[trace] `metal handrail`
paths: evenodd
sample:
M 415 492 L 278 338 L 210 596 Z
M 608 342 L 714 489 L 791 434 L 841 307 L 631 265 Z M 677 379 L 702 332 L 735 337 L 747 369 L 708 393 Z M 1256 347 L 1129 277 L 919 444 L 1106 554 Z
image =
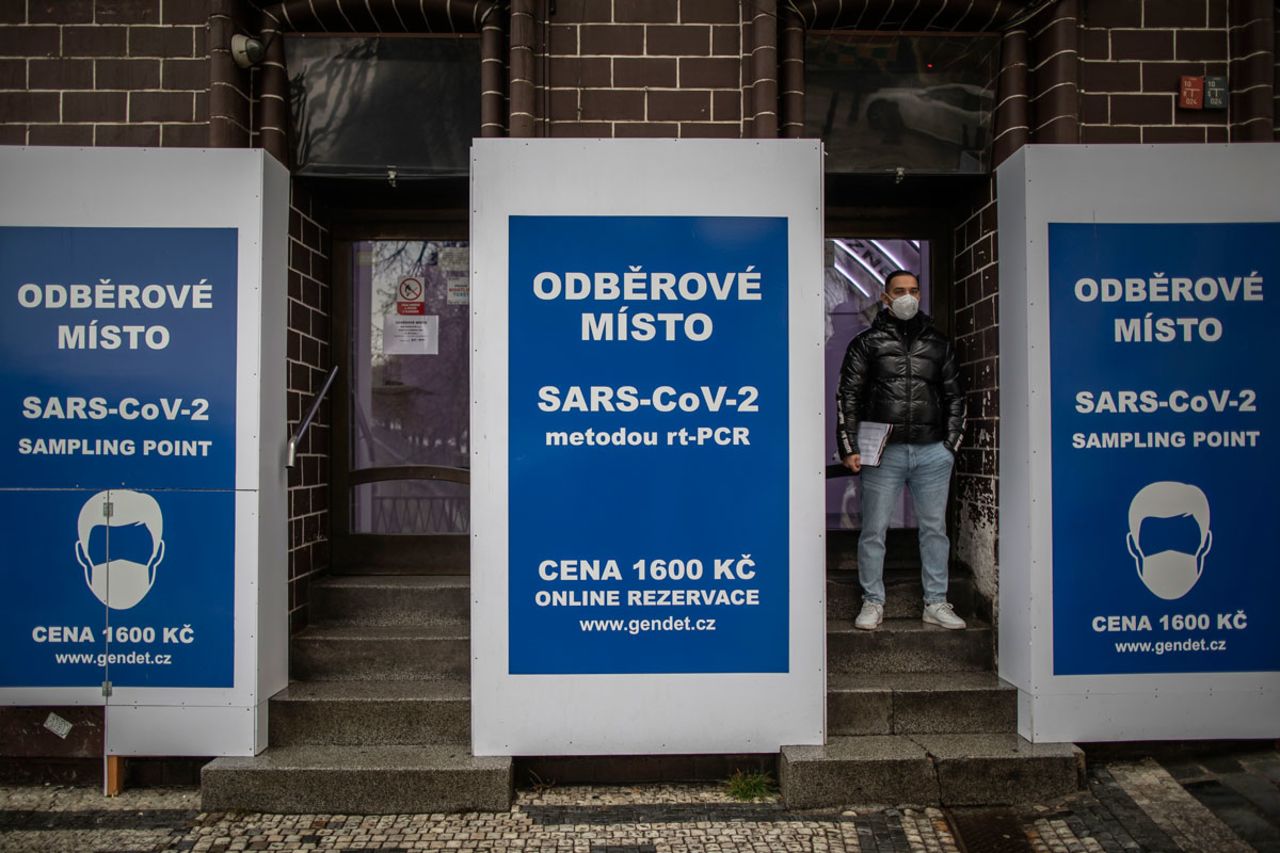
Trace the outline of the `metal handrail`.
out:
M 339 369 L 336 364 L 331 369 L 322 387 L 315 397 L 310 408 L 300 423 L 296 431 L 290 438 L 287 445 L 286 468 L 294 468 L 296 461 L 297 447 L 310 427 L 318 411 L 320 405 L 335 379 Z

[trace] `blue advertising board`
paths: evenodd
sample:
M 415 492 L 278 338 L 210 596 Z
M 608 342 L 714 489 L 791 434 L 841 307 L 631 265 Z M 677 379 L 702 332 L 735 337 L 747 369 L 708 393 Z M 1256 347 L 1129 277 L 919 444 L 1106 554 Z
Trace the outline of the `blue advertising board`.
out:
M 231 687 L 233 674 L 237 292 L 237 231 L 233 228 L 122 228 L 0 227 L 0 356 L 7 369 L 0 383 L 0 504 L 13 550 L 0 575 L 11 595 L 0 633 L 6 653 L 0 661 L 0 687 L 115 685 L 146 687 Z
M 1280 591 L 1275 555 L 1280 552 L 1275 482 L 1280 456 L 1269 441 L 1280 379 L 1269 353 L 1280 316 L 1264 293 L 1280 276 L 1280 222 L 1153 224 L 1049 223 L 1049 300 L 1051 368 L 1053 567 L 1053 674 L 1059 675 L 1270 671 L 1280 668 L 1280 619 L 1272 606 Z
M 782 673 L 789 665 L 788 231 L 786 217 L 510 216 L 509 221 L 509 674 Z

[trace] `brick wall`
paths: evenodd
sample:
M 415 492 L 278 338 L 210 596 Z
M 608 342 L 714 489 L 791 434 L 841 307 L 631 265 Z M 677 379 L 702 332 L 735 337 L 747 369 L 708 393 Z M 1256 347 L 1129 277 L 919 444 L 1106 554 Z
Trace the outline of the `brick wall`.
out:
M 737 137 L 742 136 L 742 29 L 738 0 L 561 0 L 550 22 L 544 97 L 544 133 L 551 136 L 621 137 Z
M 331 270 L 332 244 L 324 208 L 306 191 L 295 183 L 291 192 L 288 288 L 288 418 L 291 435 L 324 382 L 331 363 Z M 329 569 L 329 455 L 332 397 L 326 399 L 298 452 L 297 464 L 289 473 L 289 613 L 291 633 L 305 627 L 309 618 L 310 584 L 315 576 Z
M 983 596 L 994 602 L 997 590 L 998 478 L 998 283 L 995 181 L 986 181 L 970 203 L 970 214 L 954 229 L 955 257 L 951 298 L 954 314 L 954 341 L 963 381 L 967 390 L 968 422 L 964 444 L 957 455 L 953 501 L 956 513 L 953 553 L 956 559 L 970 569 Z
M 61 145 L 198 146 L 206 144 L 208 113 L 208 67 L 205 36 L 210 0 L 0 0 L 0 144 Z

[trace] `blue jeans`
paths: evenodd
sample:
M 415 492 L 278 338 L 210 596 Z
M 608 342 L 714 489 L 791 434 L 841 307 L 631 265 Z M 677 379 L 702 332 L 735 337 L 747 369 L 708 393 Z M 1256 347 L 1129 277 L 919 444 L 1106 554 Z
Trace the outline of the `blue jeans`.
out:
M 890 443 L 885 447 L 879 467 L 862 467 L 862 524 L 858 553 L 859 577 L 866 602 L 883 604 L 885 599 L 883 576 L 886 530 L 895 505 L 905 485 L 910 488 L 917 520 L 925 604 L 941 603 L 947 599 L 949 542 L 946 532 L 945 517 L 950 478 L 954 460 L 953 454 L 940 442 L 928 444 Z

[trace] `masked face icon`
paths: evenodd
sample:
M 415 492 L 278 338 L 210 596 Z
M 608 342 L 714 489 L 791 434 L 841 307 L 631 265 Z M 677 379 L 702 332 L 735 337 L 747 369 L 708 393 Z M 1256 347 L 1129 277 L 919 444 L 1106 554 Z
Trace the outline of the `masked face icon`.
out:
M 1212 545 L 1209 504 L 1204 492 L 1196 486 L 1172 481 L 1162 481 L 1149 484 L 1138 492 L 1131 502 L 1129 510 L 1129 532 L 1126 538 L 1127 551 L 1133 557 L 1139 576 L 1146 587 L 1160 599 L 1175 600 L 1186 595 L 1198 581 L 1204 569 L 1204 560 Z M 1148 519 L 1174 519 L 1193 518 L 1199 531 L 1199 543 L 1193 552 L 1170 547 L 1153 553 L 1143 549 L 1141 533 L 1143 522 Z
M 164 557 L 163 520 L 159 505 L 151 495 L 126 490 L 97 493 L 85 503 L 80 512 L 78 522 L 78 540 L 75 547 L 76 558 L 83 570 L 86 584 L 97 599 L 112 609 L 121 610 L 132 608 L 145 598 L 154 584 L 157 569 Z M 126 541 L 131 538 L 123 535 L 125 531 L 146 530 L 144 540 L 150 545 L 118 557 L 102 554 L 103 560 L 97 563 L 93 558 L 99 549 L 91 549 L 91 539 L 97 527 L 105 527 L 108 537 L 115 531 L 119 540 Z M 127 558 L 145 556 L 145 562 Z

